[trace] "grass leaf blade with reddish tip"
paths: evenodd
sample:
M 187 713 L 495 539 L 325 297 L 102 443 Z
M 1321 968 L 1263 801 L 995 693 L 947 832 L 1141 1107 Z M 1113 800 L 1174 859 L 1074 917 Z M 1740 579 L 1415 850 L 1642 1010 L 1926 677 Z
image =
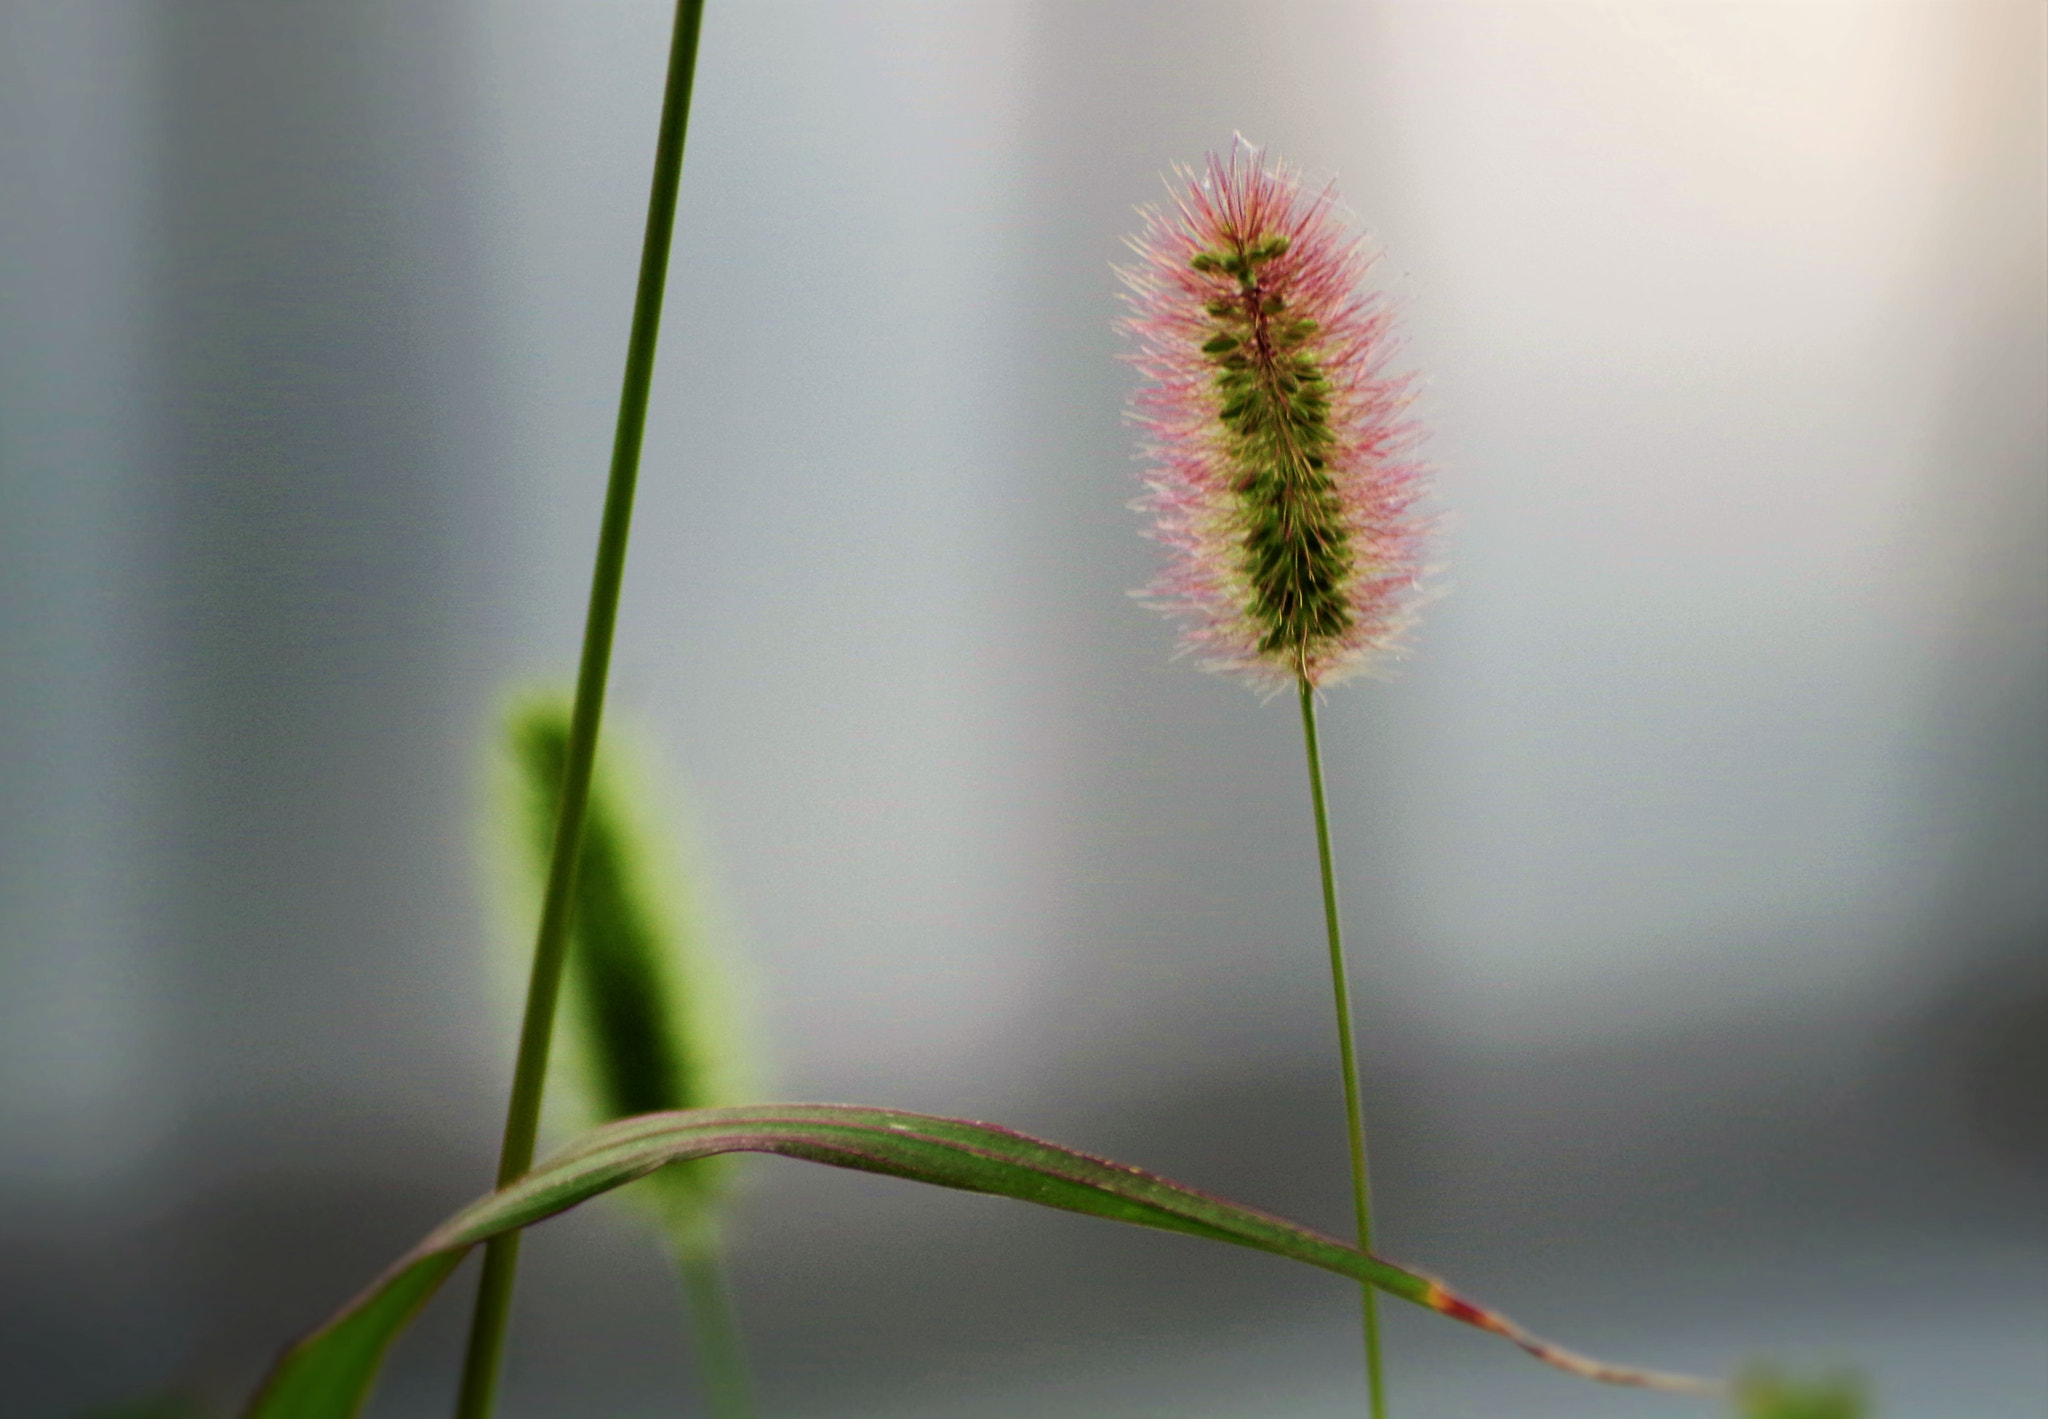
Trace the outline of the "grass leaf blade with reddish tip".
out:
M 361 1409 L 387 1347 L 473 1246 L 502 1233 L 528 1226 L 676 1161 L 736 1152 L 768 1153 L 1023 1201 L 1253 1248 L 1322 1268 L 1508 1338 L 1546 1362 L 1588 1378 L 1681 1392 L 1719 1393 L 1715 1382 L 1603 1364 L 1550 1346 L 1429 1278 L 1277 1217 L 1181 1186 L 1152 1174 L 990 1125 L 883 1109 L 799 1104 L 685 1111 L 637 1116 L 592 1131 L 512 1184 L 464 1209 L 442 1225 L 331 1319 L 283 1353 L 245 1412 L 246 1419 L 349 1419 Z

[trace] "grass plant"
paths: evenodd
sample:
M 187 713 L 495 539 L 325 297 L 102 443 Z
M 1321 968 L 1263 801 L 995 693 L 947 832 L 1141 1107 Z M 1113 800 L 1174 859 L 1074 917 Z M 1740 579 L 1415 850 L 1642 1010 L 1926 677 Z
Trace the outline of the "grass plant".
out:
M 1376 1306 L 1379 1293 L 1505 1339 L 1553 1369 L 1598 1382 L 1732 1402 L 1746 1419 L 1856 1419 L 1864 1400 L 1849 1382 L 1793 1383 L 1761 1370 L 1734 1384 L 1595 1360 L 1544 1340 L 1436 1278 L 1374 1255 L 1366 1144 L 1316 709 L 1318 693 L 1397 649 L 1422 581 L 1422 477 L 1387 313 L 1361 282 L 1371 256 L 1341 225 L 1329 190 L 1314 192 L 1243 144 L 1183 180 L 1168 211 L 1150 213 L 1130 282 L 1138 363 L 1151 379 L 1136 406 L 1154 460 L 1147 497 L 1171 563 L 1150 599 L 1189 620 L 1188 648 L 1267 693 L 1296 692 L 1305 742 L 1345 1094 L 1357 1236 L 1352 1244 L 1132 1167 L 988 1124 L 844 1104 L 717 1105 L 701 999 L 677 985 L 681 946 L 645 887 L 650 853 L 606 785 L 597 750 L 672 233 L 701 14 L 701 0 L 681 0 L 676 10 L 628 354 L 574 700 L 520 712 L 508 736 L 527 789 L 519 826 L 540 882 L 540 919 L 495 1189 L 447 1220 L 278 1359 L 245 1409 L 246 1419 L 351 1419 L 368 1399 L 386 1351 L 474 1248 L 485 1252 L 458 1400 L 458 1419 L 488 1419 L 494 1404 L 522 1228 L 650 1176 L 671 1228 L 719 1419 L 748 1413 L 745 1373 L 715 1240 L 716 1159 L 759 1152 L 1013 1200 L 1252 1249 L 1341 1276 L 1363 1289 L 1369 1405 L 1386 1411 Z M 603 1121 L 536 1166 L 534 1156 L 557 1011 L 565 989 L 581 1028 L 592 1113 Z
M 1298 697 L 1309 778 L 1345 1107 L 1356 1237 L 1362 1251 L 1373 1248 L 1372 1198 L 1353 1019 L 1316 714 L 1318 690 L 1371 666 L 1396 645 L 1417 600 L 1425 526 L 1416 509 L 1424 484 L 1403 376 L 1388 372 L 1395 344 L 1389 312 L 1365 282 L 1374 256 L 1338 217 L 1333 189 L 1313 190 L 1239 138 L 1227 155 L 1212 155 L 1201 174 L 1181 172 L 1166 209 L 1147 209 L 1145 230 L 1130 243 L 1140 262 L 1125 272 L 1135 362 L 1148 379 L 1132 405 L 1150 463 L 1145 500 L 1169 566 L 1145 595 L 1161 609 L 1190 622 L 1185 645 L 1206 665 L 1270 693 L 1291 686 Z M 1385 1419 L 1387 1402 L 1377 1297 L 1369 1284 L 1361 1295 L 1367 1400 L 1373 1419 Z
M 702 0 L 678 0 L 673 27 L 642 252 L 610 468 L 565 756 L 561 794 L 497 1174 L 500 1188 L 525 1175 L 533 1161 L 575 891 L 594 759 L 601 723 L 661 320 L 702 14 Z M 492 1411 L 519 1256 L 519 1234 L 513 1230 L 490 1241 L 480 1279 L 456 1411 L 459 1419 L 487 1419 Z

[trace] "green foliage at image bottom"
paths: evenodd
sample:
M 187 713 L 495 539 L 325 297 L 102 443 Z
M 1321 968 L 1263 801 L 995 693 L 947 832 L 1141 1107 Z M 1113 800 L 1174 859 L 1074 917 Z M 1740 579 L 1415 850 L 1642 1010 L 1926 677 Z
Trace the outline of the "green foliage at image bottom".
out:
M 1863 1419 L 1870 1413 L 1865 1388 L 1857 1375 L 1842 1374 L 1815 1380 L 1790 1379 L 1771 1369 L 1760 1368 L 1747 1373 L 1736 1387 L 1741 1419 Z
M 325 1324 L 283 1353 L 245 1413 L 249 1419 L 350 1419 L 367 1397 L 386 1349 L 474 1245 L 506 1231 L 531 1225 L 674 1162 L 735 1152 L 768 1153 L 1017 1200 L 1256 1249 L 1324 1269 L 1507 1338 L 1552 1365 L 1602 1381 L 1698 1393 L 1720 1393 L 1713 1382 L 1601 1364 L 1547 1344 L 1426 1277 L 1287 1221 L 1182 1186 L 1149 1173 L 990 1125 L 888 1110 L 836 1105 L 767 1105 L 656 1114 L 623 1120 L 589 1133 L 518 1181 L 464 1209 L 436 1230 Z

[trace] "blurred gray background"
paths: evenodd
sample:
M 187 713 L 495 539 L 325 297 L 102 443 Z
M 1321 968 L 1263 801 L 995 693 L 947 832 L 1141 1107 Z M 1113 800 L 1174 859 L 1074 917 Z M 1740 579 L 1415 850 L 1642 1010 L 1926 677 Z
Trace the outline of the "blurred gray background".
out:
M 778 1096 L 874 1102 L 1000 1119 L 1341 1231 L 1348 1207 L 1299 736 L 1291 710 L 1170 660 L 1172 633 L 1124 595 L 1147 579 L 1109 266 L 1163 172 L 1243 133 L 1340 187 L 1382 245 L 1434 436 L 1446 588 L 1395 679 L 1336 691 L 1325 727 L 1361 1006 L 1384 1245 L 1569 1344 L 1625 1360 L 1719 1371 L 1754 1354 L 1870 1367 L 1887 1417 L 2034 1419 L 2048 1410 L 2048 774 L 2048 315 L 2041 5 L 780 4 L 711 0 L 613 698 L 659 744 L 721 886 Z M 512 1048 L 510 968 L 478 870 L 483 744 L 506 689 L 572 671 L 629 309 L 668 16 L 662 3 L 4 0 L 0 42 L 0 1409 L 56 1417 L 171 1386 L 232 1400 L 266 1358 L 489 1178 Z M 1331 1416 L 1358 1412 L 1354 1293 L 1332 1277 L 1184 1240 L 771 1160 L 754 1167 L 733 1262 L 770 1416 Z M 592 1207 L 534 1235 L 517 1321 L 505 1415 L 697 1413 L 665 1266 L 628 1215 Z M 1488 1337 L 1403 1312 L 1389 1333 L 1397 1413 L 1494 1419 L 1704 1413 L 1551 1375 Z M 397 1353 L 375 1415 L 445 1413 L 468 1274 Z

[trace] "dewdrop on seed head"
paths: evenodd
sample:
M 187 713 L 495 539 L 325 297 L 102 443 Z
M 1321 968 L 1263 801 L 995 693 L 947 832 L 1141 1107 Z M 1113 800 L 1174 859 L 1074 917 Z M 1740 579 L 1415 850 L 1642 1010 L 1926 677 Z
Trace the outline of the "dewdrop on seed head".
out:
M 1183 644 L 1205 667 L 1237 674 L 1261 690 L 1326 685 L 1358 672 L 1395 647 L 1416 603 L 1425 528 L 1415 507 L 1425 488 L 1406 376 L 1387 372 L 1393 344 L 1390 312 L 1362 283 L 1374 257 L 1339 217 L 1333 188 L 1304 191 L 1297 173 L 1238 139 L 1226 158 L 1211 154 L 1202 175 L 1179 169 L 1168 207 L 1140 209 L 1146 225 L 1129 243 L 1141 262 L 1121 271 L 1130 312 L 1120 328 L 1137 342 L 1131 359 L 1148 379 L 1131 404 L 1149 466 L 1139 506 L 1155 515 L 1153 535 L 1169 549 L 1169 568 L 1139 596 L 1188 623 Z

